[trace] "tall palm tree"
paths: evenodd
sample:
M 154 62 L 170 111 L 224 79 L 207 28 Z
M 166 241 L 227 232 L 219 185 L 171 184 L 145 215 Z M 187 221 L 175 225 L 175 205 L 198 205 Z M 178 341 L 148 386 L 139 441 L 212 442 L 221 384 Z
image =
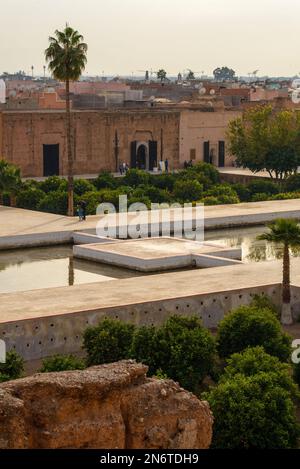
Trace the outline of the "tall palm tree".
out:
M 80 77 L 84 69 L 87 62 L 87 44 L 83 42 L 83 36 L 77 31 L 73 29 L 67 24 L 63 31 L 55 30 L 55 37 L 49 37 L 49 46 L 45 52 L 45 57 L 49 68 L 54 78 L 65 83 L 66 89 L 66 122 L 67 144 L 68 166 L 68 215 L 73 217 L 74 213 L 73 186 L 73 153 L 72 142 L 71 121 L 70 98 L 70 81 L 77 81 Z
M 8 192 L 11 198 L 15 196 L 21 185 L 20 169 L 14 165 L 4 160 L 0 160 L 0 206 L 3 202 L 3 193 Z
M 283 268 L 282 291 L 282 299 L 281 322 L 287 325 L 293 322 L 291 311 L 291 306 L 290 302 L 291 300 L 290 277 L 290 248 L 300 248 L 300 227 L 295 220 L 287 219 L 278 219 L 268 225 L 269 231 L 258 236 L 258 240 L 265 240 L 269 242 L 274 243 L 283 247 Z

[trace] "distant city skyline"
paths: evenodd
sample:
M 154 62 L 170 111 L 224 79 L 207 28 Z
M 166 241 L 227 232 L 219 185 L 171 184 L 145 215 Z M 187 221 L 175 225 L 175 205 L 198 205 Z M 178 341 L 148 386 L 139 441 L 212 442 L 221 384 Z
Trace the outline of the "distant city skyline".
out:
M 62 29 L 67 22 L 81 33 L 89 46 L 88 63 L 84 75 L 126 75 L 142 76 L 146 70 L 165 68 L 169 75 L 176 75 L 188 67 L 198 74 L 212 75 L 214 68 L 225 65 L 235 70 L 237 75 L 245 76 L 259 68 L 258 76 L 294 76 L 300 72 L 299 40 L 298 36 L 300 5 L 297 0 L 287 0 L 283 3 L 279 0 L 254 0 L 250 3 L 239 0 L 212 0 L 204 4 L 198 0 L 191 0 L 187 3 L 177 0 L 111 0 L 104 4 L 98 0 L 86 0 L 82 2 L 78 0 L 11 0 L 1 7 L 0 24 L 1 35 L 0 48 L 0 73 L 23 70 L 30 75 L 34 65 L 34 74 L 42 76 L 44 72 L 44 51 L 48 43 L 48 36 L 52 35 L 55 29 Z

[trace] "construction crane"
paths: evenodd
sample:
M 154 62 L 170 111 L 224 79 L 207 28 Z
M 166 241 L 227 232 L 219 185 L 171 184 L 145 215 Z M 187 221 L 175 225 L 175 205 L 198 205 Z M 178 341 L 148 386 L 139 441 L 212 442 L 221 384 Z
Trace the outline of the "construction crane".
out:
M 256 78 L 257 76 L 257 74 L 259 70 L 257 70 L 259 69 L 255 70 L 252 72 L 248 73 L 249 78 L 253 77 L 251 78 Z
M 157 71 L 153 71 L 151 68 L 149 72 L 149 70 L 137 70 L 137 72 L 141 72 L 145 73 L 145 80 L 147 81 L 149 80 L 149 76 L 151 81 L 153 74 L 157 73 Z

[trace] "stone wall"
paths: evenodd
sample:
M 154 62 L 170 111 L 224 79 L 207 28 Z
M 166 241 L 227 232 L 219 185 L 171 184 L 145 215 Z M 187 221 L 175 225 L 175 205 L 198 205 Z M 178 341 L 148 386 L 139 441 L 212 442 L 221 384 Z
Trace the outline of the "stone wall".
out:
M 118 142 L 118 162 L 124 161 L 130 164 L 131 148 L 131 142 L 153 140 L 158 141 L 157 160 L 169 158 L 170 167 L 179 167 L 179 123 L 180 113 L 175 111 L 78 111 L 73 112 L 74 174 L 97 174 L 102 170 L 115 171 L 117 166 L 116 157 L 116 135 Z M 67 175 L 67 163 L 65 129 L 65 113 L 57 111 L 20 112 L 6 112 L 0 113 L 0 153 L 4 158 L 21 167 L 23 177 L 38 177 L 43 176 L 43 145 L 59 145 L 59 175 Z
M 191 151 L 194 149 L 195 161 L 204 161 L 204 142 L 210 142 L 210 151 L 213 151 L 213 164 L 218 167 L 218 149 L 219 141 L 225 141 L 225 166 L 232 166 L 233 159 L 226 148 L 226 132 L 230 121 L 242 115 L 241 110 L 227 110 L 223 108 L 208 112 L 203 112 L 196 110 L 182 110 L 181 114 L 180 129 L 180 163 L 183 164 L 185 160 L 190 161 Z
M 176 314 L 184 316 L 197 315 L 202 321 L 204 326 L 214 330 L 227 313 L 238 306 L 250 303 L 254 295 L 263 293 L 270 297 L 275 304 L 280 305 L 281 285 L 268 285 L 259 287 L 220 292 L 168 299 L 161 301 L 144 302 L 107 308 L 100 308 L 96 310 L 88 310 L 45 317 L 37 317 L 33 319 L 23 319 L 11 321 L 0 324 L 0 336 L 5 342 L 8 350 L 14 349 L 27 361 L 38 360 L 56 354 L 78 353 L 82 351 L 82 338 L 84 330 L 89 326 L 95 326 L 102 320 L 107 318 L 130 322 L 136 325 L 160 325 L 169 317 Z M 299 311 L 300 299 L 300 288 L 293 287 L 292 308 L 296 320 L 296 311 Z
M 207 402 L 200 401 L 192 394 L 186 391 L 170 380 L 162 380 L 146 378 L 147 367 L 131 360 L 95 367 L 82 371 L 40 374 L 27 378 L 6 383 L 0 385 L 0 449 L 55 449 L 59 448 L 136 449 L 206 449 L 211 444 L 213 419 Z
M 168 159 L 170 169 L 182 168 L 185 160 L 189 161 L 191 157 L 191 149 L 196 161 L 204 161 L 204 141 L 210 141 L 210 149 L 213 153 L 213 163 L 218 167 L 218 149 L 219 141 L 226 141 L 226 131 L 229 121 L 242 114 L 237 110 L 233 111 L 222 108 L 212 108 L 212 112 L 206 112 L 200 108 L 191 109 L 175 107 L 171 109 L 123 110 L 73 111 L 74 169 L 74 174 L 97 174 L 102 170 L 116 171 L 118 167 L 117 161 L 130 163 L 131 151 L 131 141 L 148 142 L 152 140 L 157 141 L 157 161 Z M 21 167 L 23 177 L 43 177 L 43 145 L 59 145 L 60 160 L 59 165 L 59 175 L 67 175 L 67 163 L 65 129 L 65 111 L 20 111 L 0 112 L 0 153 L 5 159 Z M 231 166 L 233 160 L 226 151 L 225 166 Z M 116 139 L 118 146 L 116 159 Z

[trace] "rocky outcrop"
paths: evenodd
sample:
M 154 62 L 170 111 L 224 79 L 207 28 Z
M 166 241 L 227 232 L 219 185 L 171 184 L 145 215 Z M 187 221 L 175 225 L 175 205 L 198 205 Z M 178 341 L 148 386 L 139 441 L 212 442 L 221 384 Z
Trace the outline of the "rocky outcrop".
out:
M 170 448 L 209 448 L 212 435 L 212 416 L 207 403 L 200 401 L 192 394 L 184 390 L 171 380 L 150 379 L 146 377 L 147 367 L 132 361 L 123 361 L 116 363 L 95 367 L 82 371 L 73 371 L 57 373 L 39 374 L 26 378 L 6 383 L 0 384 L 0 448 L 110 448 L 131 449 Z

